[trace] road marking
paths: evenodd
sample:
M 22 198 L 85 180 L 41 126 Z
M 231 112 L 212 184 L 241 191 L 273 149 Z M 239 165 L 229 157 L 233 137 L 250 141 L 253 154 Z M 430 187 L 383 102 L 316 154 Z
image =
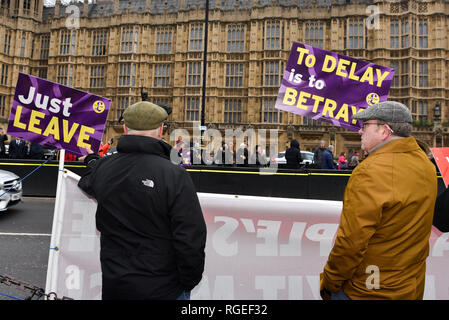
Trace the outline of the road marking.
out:
M 51 236 L 51 234 L 35 233 L 6 233 L 0 232 L 0 236 L 32 236 Z

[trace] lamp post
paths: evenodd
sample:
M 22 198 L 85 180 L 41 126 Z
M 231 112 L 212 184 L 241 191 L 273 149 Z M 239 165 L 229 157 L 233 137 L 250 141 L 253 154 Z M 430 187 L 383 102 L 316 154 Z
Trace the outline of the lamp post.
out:
M 440 105 L 437 101 L 433 110 L 434 130 L 434 146 L 438 147 L 443 144 L 442 143 L 442 129 L 440 124 L 441 118 L 441 107 Z
M 207 68 L 207 62 L 208 40 L 208 34 L 209 12 L 209 0 L 206 0 L 205 7 L 205 24 L 204 41 L 203 64 L 202 94 L 201 117 L 200 116 L 201 124 L 201 128 L 203 129 L 205 125 L 205 114 L 206 94 L 206 90 Z
M 441 117 L 441 107 L 439 103 L 438 104 L 438 101 L 433 109 L 434 121 L 436 124 L 440 123 Z

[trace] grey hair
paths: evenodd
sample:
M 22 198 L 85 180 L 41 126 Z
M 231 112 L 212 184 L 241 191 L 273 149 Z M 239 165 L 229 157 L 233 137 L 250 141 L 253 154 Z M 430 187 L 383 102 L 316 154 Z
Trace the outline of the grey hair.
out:
M 390 122 L 392 123 L 387 123 L 393 132 L 393 133 L 395 136 L 404 137 L 409 137 L 411 136 L 413 127 L 412 124 L 405 122 Z
M 152 136 L 156 137 L 158 133 L 159 128 L 154 129 L 150 130 L 138 130 L 132 129 L 128 127 L 126 127 L 128 132 L 128 134 L 133 135 L 151 136 Z

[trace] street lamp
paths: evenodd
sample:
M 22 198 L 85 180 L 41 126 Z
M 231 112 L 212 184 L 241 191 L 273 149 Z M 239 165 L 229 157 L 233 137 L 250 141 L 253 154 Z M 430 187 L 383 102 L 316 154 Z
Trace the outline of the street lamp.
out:
M 441 107 L 439 103 L 437 102 L 434 108 L 433 109 L 434 121 L 435 123 L 439 123 L 441 118 Z

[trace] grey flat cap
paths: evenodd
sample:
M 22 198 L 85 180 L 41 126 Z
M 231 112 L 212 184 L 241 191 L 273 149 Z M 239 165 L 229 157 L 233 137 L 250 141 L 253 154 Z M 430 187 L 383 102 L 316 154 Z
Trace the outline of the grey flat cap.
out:
M 134 104 L 128 107 L 123 114 L 123 118 L 127 127 L 131 129 L 138 130 L 152 130 L 157 128 L 161 126 L 164 121 L 168 116 L 168 114 L 165 109 L 157 105 L 147 101 L 142 101 Z
M 399 123 L 404 122 L 408 123 L 412 123 L 412 116 L 410 111 L 404 104 L 394 101 L 385 101 L 373 105 L 364 110 L 359 112 L 353 116 L 353 119 L 360 120 L 364 121 L 374 119 L 392 123 L 392 122 Z

